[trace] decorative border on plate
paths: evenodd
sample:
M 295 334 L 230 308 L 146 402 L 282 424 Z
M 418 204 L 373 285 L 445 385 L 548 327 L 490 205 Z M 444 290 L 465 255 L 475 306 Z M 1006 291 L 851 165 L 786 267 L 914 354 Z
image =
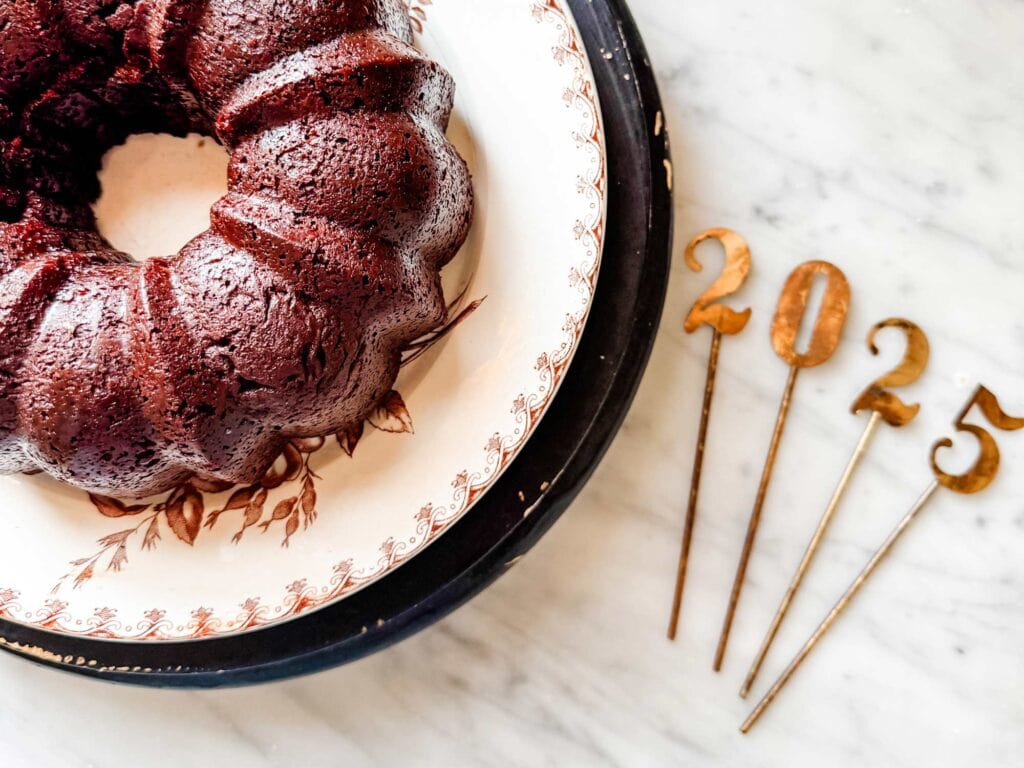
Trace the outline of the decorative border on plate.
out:
M 427 16 L 426 6 L 431 6 L 434 0 L 405 0 L 407 6 L 409 11 L 411 25 L 416 33 L 422 33 Z
M 530 0 L 530 14 L 540 23 L 552 25 L 557 36 L 551 52 L 560 66 L 571 68 L 571 77 L 563 95 L 567 107 L 580 112 L 580 128 L 572 135 L 575 142 L 591 159 L 591 173 L 577 178 L 577 190 L 587 201 L 587 213 L 576 221 L 572 231 L 586 254 L 583 262 L 572 268 L 568 276 L 571 285 L 579 290 L 583 306 L 579 312 L 567 314 L 563 323 L 564 339 L 556 349 L 538 355 L 535 367 L 540 381 L 535 393 L 517 395 L 511 407 L 516 423 L 510 434 L 495 433 L 485 444 L 485 467 L 479 472 L 460 471 L 451 483 L 453 493 L 450 502 L 425 504 L 415 516 L 415 535 L 407 540 L 387 539 L 380 547 L 381 555 L 373 569 L 359 573 L 350 558 L 335 564 L 329 584 L 321 586 L 310 585 L 305 577 L 286 585 L 284 597 L 269 605 L 256 596 L 242 602 L 233 616 L 218 615 L 215 609 L 201 605 L 192 611 L 189 622 L 176 624 L 167 618 L 167 611 L 156 607 L 145 612 L 138 622 L 122 624 L 115 609 L 101 606 L 88 619 L 75 619 L 67 612 L 68 602 L 55 598 L 46 601 L 42 608 L 26 611 L 19 603 L 19 591 L 0 587 L 0 617 L 23 625 L 75 636 L 110 640 L 133 641 L 190 640 L 238 633 L 286 620 L 333 602 L 378 579 L 412 558 L 449 528 L 480 498 L 514 459 L 545 412 L 566 373 L 585 326 L 598 275 L 605 232 L 604 203 L 607 186 L 607 170 L 599 103 L 589 75 L 588 59 L 564 0 Z M 422 26 L 430 0 L 410 0 L 412 18 Z

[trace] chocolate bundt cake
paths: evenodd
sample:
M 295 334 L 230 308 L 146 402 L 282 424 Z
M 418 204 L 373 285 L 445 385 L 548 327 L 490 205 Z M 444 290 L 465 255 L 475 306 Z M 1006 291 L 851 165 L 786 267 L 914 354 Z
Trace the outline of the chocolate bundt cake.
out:
M 0 472 L 41 471 L 95 493 L 139 497 L 167 490 L 189 477 L 240 483 L 256 482 L 291 438 L 329 434 L 361 421 L 395 381 L 402 347 L 445 320 L 438 272 L 460 247 L 471 221 L 472 194 L 466 165 L 443 135 L 452 108 L 453 82 L 445 70 L 413 49 L 406 4 L 394 0 L 0 0 Z M 90 205 L 100 193 L 97 175 L 103 153 L 135 132 L 202 133 L 214 136 L 230 151 L 228 193 L 211 209 L 211 226 L 171 257 L 137 261 L 113 248 L 97 233 Z

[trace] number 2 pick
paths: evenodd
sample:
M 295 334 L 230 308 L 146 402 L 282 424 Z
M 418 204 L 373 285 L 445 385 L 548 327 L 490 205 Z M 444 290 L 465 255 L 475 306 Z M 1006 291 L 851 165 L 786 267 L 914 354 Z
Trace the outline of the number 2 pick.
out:
M 686 247 L 685 260 L 692 271 L 699 272 L 703 267 L 696 257 L 696 247 L 705 240 L 716 239 L 723 245 L 725 256 L 725 265 L 721 275 L 693 306 L 684 323 L 684 330 L 690 334 L 707 323 L 713 330 L 705 390 L 692 476 L 668 632 L 668 638 L 674 641 L 678 625 L 689 555 L 696 515 L 707 433 L 718 365 L 722 335 L 736 335 L 745 328 L 751 315 L 750 308 L 740 312 L 714 302 L 737 291 L 746 279 L 751 267 L 750 251 L 743 237 L 728 229 L 714 228 L 697 235 Z
M 831 498 L 806 548 L 805 552 L 783 597 L 740 691 L 740 696 L 745 698 L 753 684 L 788 612 L 790 606 L 816 554 L 846 489 L 882 420 L 893 427 L 901 427 L 911 422 L 920 410 L 920 405 L 907 405 L 887 388 L 907 386 L 917 381 L 926 368 L 930 352 L 930 346 L 926 335 L 916 324 L 901 318 L 890 318 L 875 324 L 868 336 L 868 346 L 873 355 L 879 353 L 875 340 L 880 331 L 887 328 L 897 328 L 906 335 L 905 353 L 899 365 L 893 370 L 874 381 L 854 402 L 851 410 L 855 415 L 866 410 L 872 414 Z

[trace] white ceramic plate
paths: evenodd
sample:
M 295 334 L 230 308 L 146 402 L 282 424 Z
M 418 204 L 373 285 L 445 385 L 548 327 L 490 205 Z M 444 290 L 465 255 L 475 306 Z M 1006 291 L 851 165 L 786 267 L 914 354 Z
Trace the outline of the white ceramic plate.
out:
M 593 295 L 604 232 L 606 165 L 596 90 L 582 44 L 563 0 L 410 0 L 419 46 L 450 69 L 459 89 L 450 135 L 472 167 L 478 204 L 475 225 L 465 248 L 444 276 L 450 298 L 462 297 L 452 315 L 472 309 L 452 331 L 403 369 L 389 408 L 371 419 L 359 441 L 328 438 L 317 451 L 293 452 L 291 467 L 280 459 L 274 471 L 292 478 L 265 493 L 176 491 L 127 511 L 41 476 L 0 476 L 4 536 L 0 536 L 0 618 L 53 631 L 113 640 L 177 640 L 224 635 L 283 621 L 342 598 L 393 570 L 435 540 L 481 497 L 520 450 L 553 397 L 575 351 Z M 162 227 L 138 215 L 138 203 L 155 204 L 150 178 L 163 179 L 160 209 L 192 211 L 205 183 L 222 177 L 224 160 L 194 137 L 178 144 L 137 136 L 104 173 L 105 194 L 97 208 L 103 229 L 116 243 L 141 256 L 172 252 L 208 222 L 164 215 Z M 182 152 L 207 154 L 212 176 L 171 183 Z M 142 179 L 131 153 L 158 151 L 156 171 L 152 159 Z

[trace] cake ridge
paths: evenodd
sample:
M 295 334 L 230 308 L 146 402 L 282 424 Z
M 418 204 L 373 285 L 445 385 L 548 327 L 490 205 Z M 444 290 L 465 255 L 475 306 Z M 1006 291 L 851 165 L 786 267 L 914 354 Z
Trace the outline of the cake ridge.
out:
M 244 4 L 228 0 L 0 0 L 0 20 L 7 19 L 15 42 L 0 50 L 0 94 L 17 93 L 10 116 L 0 110 L 0 330 L 12 324 L 24 345 L 0 345 L 0 471 L 43 470 L 93 492 L 137 497 L 159 492 L 191 475 L 216 481 L 254 482 L 289 440 L 337 431 L 360 421 L 394 383 L 403 346 L 445 318 L 439 271 L 465 240 L 473 209 L 467 166 L 443 135 L 452 108 L 453 82 L 445 70 L 412 48 L 408 13 L 402 0 L 257 0 Z M 171 256 L 134 263 L 97 236 L 89 204 L 99 191 L 94 172 L 104 151 L 133 133 L 155 128 L 178 134 L 193 130 L 215 134 L 230 150 L 228 193 L 211 209 L 211 227 Z M 48 277 L 19 288 L 13 275 L 35 263 Z M 48 48 L 52 61 L 29 71 L 22 64 L 40 43 Z

